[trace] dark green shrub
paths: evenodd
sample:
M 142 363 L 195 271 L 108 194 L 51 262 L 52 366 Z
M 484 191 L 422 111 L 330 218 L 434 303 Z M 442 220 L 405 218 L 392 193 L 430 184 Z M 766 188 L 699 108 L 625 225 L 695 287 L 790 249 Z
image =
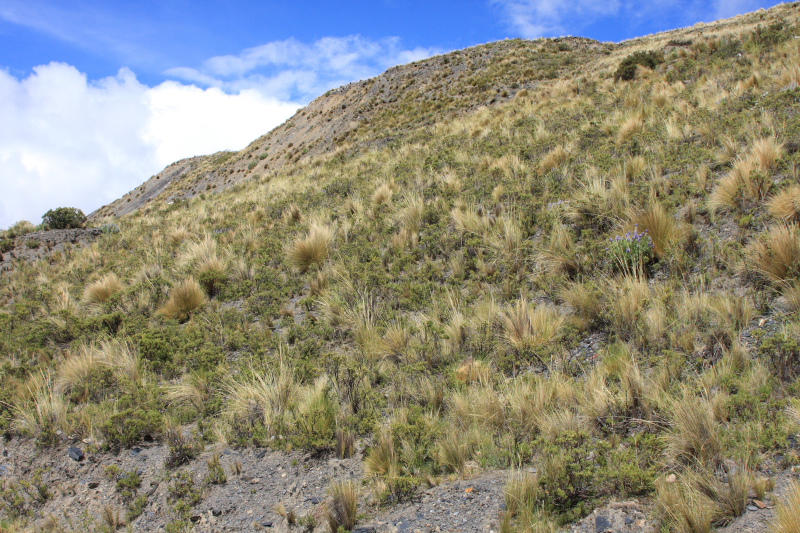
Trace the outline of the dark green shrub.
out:
M 800 345 L 797 339 L 793 338 L 785 333 L 780 333 L 765 338 L 759 347 L 759 354 L 767 359 L 777 375 L 784 381 L 791 381 L 800 374 Z
M 5 253 L 10 251 L 15 248 L 15 244 L 14 240 L 10 239 L 1 239 L 0 242 L 0 253 Z
M 636 74 L 636 68 L 640 65 L 648 68 L 653 69 L 664 61 L 661 53 L 654 51 L 643 52 L 639 51 L 627 56 L 620 64 L 614 75 L 614 80 L 631 80 L 635 78 Z
M 160 434 L 163 428 L 163 417 L 158 411 L 146 410 L 139 408 L 128 408 L 112 416 L 99 427 L 108 447 L 112 448 L 127 447 L 148 439 L 152 439 Z
M 76 208 L 66 207 L 63 207 L 48 211 L 42 216 L 43 225 L 50 229 L 59 229 L 82 228 L 87 218 L 82 211 Z

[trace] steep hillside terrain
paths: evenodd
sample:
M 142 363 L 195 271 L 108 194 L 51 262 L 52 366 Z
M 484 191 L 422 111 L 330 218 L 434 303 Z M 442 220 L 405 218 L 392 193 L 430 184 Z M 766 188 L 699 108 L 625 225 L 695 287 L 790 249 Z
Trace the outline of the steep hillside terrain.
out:
M 115 223 L 90 245 L 53 250 L 38 261 L 14 260 L 0 279 L 0 425 L 7 437 L 0 466 L 2 529 L 15 530 L 133 529 L 174 531 L 236 529 L 404 531 L 692 531 L 764 529 L 793 531 L 800 495 L 791 483 L 800 460 L 800 151 L 800 3 L 610 46 L 579 39 L 504 41 L 432 58 L 329 93 L 241 152 L 214 154 L 177 163 L 93 217 L 94 224 Z M 20 245 L 6 234 L 3 247 Z

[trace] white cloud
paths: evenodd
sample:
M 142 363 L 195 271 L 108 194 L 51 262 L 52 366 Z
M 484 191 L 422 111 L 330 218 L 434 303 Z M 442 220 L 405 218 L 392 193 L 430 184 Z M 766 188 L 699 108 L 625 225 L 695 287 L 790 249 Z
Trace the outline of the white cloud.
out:
M 238 149 L 288 118 L 298 108 L 296 104 L 265 97 L 254 90 L 229 95 L 216 88 L 205 89 L 169 81 L 152 88 L 140 83 L 131 71 L 122 68 L 116 76 L 91 82 L 74 67 L 58 62 L 34 68 L 30 76 L 21 80 L 0 69 L 0 116 L 4 117 L 0 137 L 0 228 L 25 218 L 37 224 L 44 212 L 53 207 L 72 206 L 89 212 L 119 197 L 178 159 L 225 149 Z
M 564 23 L 566 18 L 571 29 L 600 17 L 617 14 L 622 6 L 621 0 L 490 0 L 492 4 L 500 7 L 507 22 L 525 38 L 535 38 L 547 36 L 563 35 L 567 30 Z
M 652 0 L 645 2 L 629 0 L 489 0 L 490 4 L 496 6 L 507 24 L 522 37 L 527 38 L 573 34 L 605 17 L 618 17 L 608 24 L 637 24 L 646 21 L 668 20 L 677 25 L 693 24 L 698 21 L 711 21 L 753 11 L 765 5 L 764 0 Z
M 342 37 L 326 37 L 309 44 L 293 39 L 272 42 L 244 50 L 236 55 L 226 55 L 209 58 L 200 68 L 180 67 L 169 69 L 166 74 L 183 80 L 231 90 L 254 89 L 279 98 L 306 102 L 327 90 L 345 83 L 374 76 L 393 66 L 427 58 L 442 51 L 436 49 L 419 47 L 411 49 L 403 49 L 399 38 L 387 38 L 379 40 L 370 40 L 357 35 Z
M 199 68 L 181 67 L 169 70 L 169 74 L 191 84 L 168 81 L 152 88 L 139 82 L 131 70 L 121 69 L 117 75 L 93 82 L 71 65 L 56 63 L 36 67 L 27 78 L 20 79 L 0 69 L 0 114 L 3 118 L 0 141 L 0 229 L 24 218 L 36 223 L 47 209 L 62 206 L 78 207 L 88 213 L 126 193 L 169 164 L 180 159 L 227 149 L 239 149 L 287 119 L 300 105 L 334 87 L 379 74 L 394 65 L 425 58 L 438 51 L 424 48 L 405 49 L 396 37 L 376 41 L 356 36 L 323 38 L 309 44 L 292 39 L 273 42 L 245 50 L 239 54 L 212 57 Z M 13 19 L 14 13 L 0 8 L 0 18 Z

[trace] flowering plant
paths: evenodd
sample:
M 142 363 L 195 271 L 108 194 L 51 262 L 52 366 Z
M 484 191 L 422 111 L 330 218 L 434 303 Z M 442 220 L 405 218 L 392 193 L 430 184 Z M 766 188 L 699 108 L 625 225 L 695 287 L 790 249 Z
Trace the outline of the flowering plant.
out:
M 645 268 L 653 258 L 654 246 L 652 239 L 649 235 L 647 229 L 642 232 L 638 232 L 638 224 L 634 230 L 623 235 L 617 235 L 609 239 L 607 249 L 614 265 L 626 275 L 638 277 L 643 276 Z

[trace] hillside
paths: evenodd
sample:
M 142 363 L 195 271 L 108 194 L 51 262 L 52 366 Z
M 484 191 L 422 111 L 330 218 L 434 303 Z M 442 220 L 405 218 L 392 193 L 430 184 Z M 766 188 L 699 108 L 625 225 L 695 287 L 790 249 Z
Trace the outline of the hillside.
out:
M 181 160 L 91 217 L 93 225 L 112 224 L 91 244 L 53 249 L 37 260 L 14 259 L 0 278 L 0 425 L 7 437 L 0 465 L 0 527 L 11 531 L 31 529 L 235 530 L 270 527 L 287 531 L 352 529 L 354 523 L 374 531 L 509 531 L 603 530 L 604 519 L 621 531 L 763 530 L 785 508 L 792 493 L 800 429 L 800 61 L 799 3 L 613 45 L 575 38 L 492 43 L 406 65 L 322 96 L 243 151 Z M 67 446 L 81 448 L 82 462 L 67 458 Z M 26 246 L 6 235 L 4 247 Z

